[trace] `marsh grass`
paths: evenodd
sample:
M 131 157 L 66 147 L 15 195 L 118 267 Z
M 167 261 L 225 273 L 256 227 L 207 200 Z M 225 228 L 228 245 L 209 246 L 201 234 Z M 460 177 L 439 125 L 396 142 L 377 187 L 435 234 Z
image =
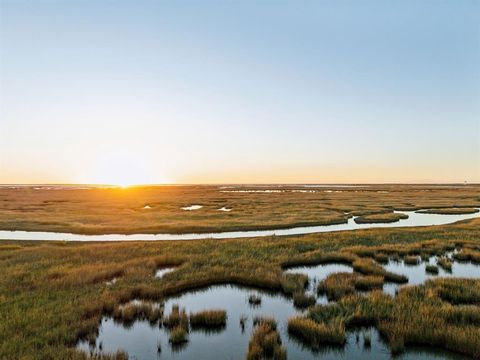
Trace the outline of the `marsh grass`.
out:
M 299 256 L 293 256 L 289 258 L 282 262 L 282 268 L 287 269 L 292 267 L 303 266 L 312 266 L 324 264 L 346 264 L 350 265 L 358 258 L 355 254 L 347 252 L 330 252 L 326 253 L 315 251 Z
M 446 292 L 450 293 L 450 298 L 478 300 L 480 281 L 463 279 L 438 279 L 427 281 L 424 285 L 403 287 L 395 298 L 389 296 L 378 291 L 373 292 L 365 296 L 353 294 L 342 298 L 336 303 L 328 305 L 318 305 L 309 309 L 304 328 L 315 328 L 311 322 L 320 326 L 330 325 L 334 321 L 341 321 L 344 330 L 348 328 L 359 326 L 376 326 L 380 332 L 388 341 L 392 353 L 402 352 L 407 345 L 423 345 L 432 346 L 461 353 L 468 356 L 478 356 L 480 347 L 480 330 L 477 324 L 480 319 L 480 309 L 475 306 L 456 307 L 442 301 Z M 315 338 L 310 334 L 314 331 L 296 330 L 299 334 L 308 339 Z M 471 285 L 468 291 L 464 285 Z M 297 321 L 297 318 L 292 318 L 291 321 Z
M 407 283 L 409 278 L 404 275 L 389 272 L 375 262 L 371 259 L 366 259 L 362 258 L 354 261 L 352 265 L 355 271 L 365 275 L 383 276 L 386 282 L 403 283 Z
M 129 303 L 123 306 L 119 306 L 114 309 L 112 315 L 113 318 L 118 321 L 122 321 L 126 323 L 130 323 L 136 320 L 147 320 L 151 323 L 154 323 L 161 319 L 163 315 L 163 308 L 150 303 L 141 302 L 139 303 Z
M 287 273 L 282 277 L 281 281 L 281 285 L 282 289 L 285 294 L 292 294 L 296 293 L 301 292 L 307 287 L 308 283 L 308 276 L 304 274 L 291 274 Z
M 346 341 L 345 336 L 345 327 L 342 319 L 338 318 L 334 319 L 327 323 L 318 323 L 308 318 L 302 317 L 296 317 L 288 319 L 288 333 L 314 348 L 318 348 L 323 344 L 343 345 Z
M 403 219 L 408 219 L 408 215 L 407 214 L 399 213 L 395 213 L 391 212 L 393 213 L 387 213 L 373 214 L 361 216 L 357 217 L 354 219 L 355 223 L 360 224 L 383 223 L 390 223 L 397 222 Z
M 438 275 L 439 271 L 439 268 L 435 265 L 427 264 L 425 268 L 425 271 L 430 274 L 434 275 Z
M 255 323 L 253 332 L 248 347 L 248 352 L 246 358 L 248 360 L 261 360 L 265 359 L 282 360 L 286 360 L 287 358 L 286 350 L 282 346 L 281 340 L 276 328 L 276 322 L 271 320 L 267 321 L 260 320 Z
M 479 210 L 475 208 L 466 207 L 462 208 L 457 208 L 453 207 L 455 208 L 439 208 L 416 211 L 419 213 L 430 214 L 452 215 L 471 214 L 477 213 Z
M 374 258 L 378 263 L 383 264 L 387 264 L 389 262 L 389 258 L 388 255 L 381 253 L 375 253 L 374 256 Z
M 449 259 L 446 257 L 441 257 L 437 259 L 437 265 L 447 272 L 452 272 L 452 270 L 453 262 Z
M 340 192 L 324 192 L 334 190 L 326 188 L 312 193 L 290 192 L 303 187 L 288 186 L 285 192 L 264 194 L 223 192 L 218 186 L 146 186 L 123 189 L 117 188 L 101 188 L 58 190 L 24 188 L 12 189 L 0 188 L 0 196 L 4 199 L 0 203 L 0 230 L 24 230 L 66 232 L 89 234 L 122 233 L 165 233 L 255 230 L 285 227 L 345 223 L 349 215 L 384 216 L 394 216 L 392 209 L 416 210 L 421 208 L 438 209 L 453 207 L 466 209 L 479 206 L 479 185 L 444 188 L 433 185 L 416 186 L 404 185 L 377 185 L 362 189 L 344 189 Z M 203 205 L 202 209 L 187 214 L 180 208 L 186 204 L 196 204 L 200 198 Z M 235 214 L 216 211 L 220 205 L 235 208 Z M 241 190 L 253 189 L 248 186 L 240 186 Z M 151 207 L 147 212 L 142 208 L 147 204 Z
M 408 255 L 409 256 L 405 256 L 404 261 L 405 264 L 408 265 L 418 265 L 420 262 L 420 258 L 418 256 Z
M 360 277 L 357 277 L 354 281 L 354 285 L 355 289 L 363 291 L 369 291 L 375 289 L 381 289 L 383 288 L 384 278 L 383 276 L 364 276 Z
M 184 343 L 188 341 L 188 331 L 182 326 L 178 325 L 173 328 L 170 332 L 169 337 L 169 342 L 174 345 L 180 344 Z
M 227 318 L 227 314 L 225 310 L 207 310 L 199 312 L 190 314 L 190 324 L 192 328 L 196 328 L 223 327 L 226 325 Z
M 317 289 L 318 294 L 322 295 L 326 295 L 329 300 L 338 300 L 346 295 L 354 293 L 355 289 L 354 285 L 358 275 L 353 273 L 348 273 L 340 272 L 331 274 L 319 283 Z
M 163 319 L 163 325 L 168 328 L 183 327 L 187 332 L 189 328 L 189 320 L 187 315 L 185 309 L 179 309 L 181 308 L 177 305 L 173 305 L 172 308 L 171 313 Z
M 256 326 L 262 324 L 267 324 L 270 329 L 275 330 L 277 329 L 277 324 L 276 319 L 270 316 L 255 316 L 253 319 L 253 326 Z
M 435 289 L 439 297 L 444 300 L 456 305 L 463 304 L 480 304 L 480 281 L 472 279 L 458 279 L 442 278 L 437 280 Z
M 458 252 L 453 254 L 454 259 L 456 260 L 465 262 L 470 261 L 473 263 L 480 264 L 480 251 L 476 251 L 471 249 L 462 249 L 462 250 Z
M 111 316 L 117 307 L 134 299 L 158 302 L 169 296 L 214 285 L 230 284 L 283 293 L 282 280 L 284 276 L 281 266 L 292 264 L 315 264 L 344 261 L 350 264 L 360 257 L 350 249 L 363 247 L 371 253 L 382 253 L 392 258 L 425 253 L 440 256 L 453 247 L 477 251 L 480 237 L 480 218 L 452 225 L 416 228 L 399 228 L 360 230 L 352 232 L 320 233 L 301 236 L 256 238 L 236 240 L 212 240 L 168 242 L 119 242 L 99 243 L 29 242 L 1 241 L 0 246 L 16 245 L 22 248 L 0 251 L 0 335 L 0 359 L 30 358 L 33 353 L 38 360 L 85 359 L 86 355 L 74 349 L 79 339 L 95 339 L 102 316 Z M 373 291 L 366 301 L 352 295 L 340 298 L 340 306 L 330 313 L 338 313 L 347 326 L 360 322 L 368 322 L 379 327 L 394 323 L 412 323 L 427 333 L 445 325 L 434 321 L 418 323 L 420 305 L 426 306 L 427 312 L 452 304 L 480 304 L 479 280 L 449 281 L 437 278 L 434 286 L 427 282 L 421 296 L 411 298 L 410 289 L 402 289 L 394 301 L 406 297 L 404 305 L 394 304 L 392 297 Z M 445 329 L 449 349 L 471 356 L 467 351 L 477 346 L 478 326 L 448 324 Z M 178 269 L 160 282 L 150 276 L 156 267 L 155 258 L 164 257 L 180 257 L 183 261 Z M 113 286 L 106 287 L 103 280 L 93 280 L 104 270 L 110 277 L 116 270 L 124 270 L 120 281 Z M 397 326 L 390 333 L 400 335 L 391 338 L 403 343 L 411 329 Z M 437 348 L 447 348 L 442 342 L 432 342 Z M 466 343 L 461 351 L 460 340 Z M 458 327 L 458 335 L 453 329 Z
M 251 294 L 250 296 L 249 294 L 248 300 L 249 304 L 257 306 L 261 304 L 262 301 L 261 296 L 260 296 L 256 294 Z
M 480 326 L 480 311 L 477 305 L 460 305 L 458 306 L 453 306 L 446 309 L 444 316 L 447 322 L 460 326 L 466 325 L 468 326 L 473 325 Z
M 297 292 L 293 294 L 293 300 L 294 306 L 301 309 L 306 308 L 315 304 L 316 300 L 315 296 L 313 295 L 307 294 L 304 292 Z

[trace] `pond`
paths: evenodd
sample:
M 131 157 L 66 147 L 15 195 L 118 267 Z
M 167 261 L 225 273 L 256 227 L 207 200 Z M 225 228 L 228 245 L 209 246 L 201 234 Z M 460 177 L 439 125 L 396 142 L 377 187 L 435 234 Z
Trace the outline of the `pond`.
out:
M 169 344 L 169 331 L 164 327 L 144 321 L 136 321 L 132 324 L 126 325 L 109 317 L 103 317 L 94 346 L 85 341 L 79 342 L 78 348 L 87 352 L 97 353 L 101 351 L 106 352 L 127 351 L 131 359 L 207 359 L 211 358 L 226 359 L 245 359 L 249 342 L 253 329 L 253 319 L 257 316 L 274 317 L 278 324 L 278 330 L 289 359 L 391 359 L 390 350 L 375 328 L 360 328 L 348 332 L 345 347 L 323 347 L 319 350 L 312 350 L 288 334 L 287 323 L 290 317 L 303 314 L 303 310 L 295 308 L 291 299 L 281 294 L 232 285 L 218 285 L 167 298 L 164 304 L 164 314 L 169 315 L 174 304 L 186 309 L 187 314 L 204 310 L 220 309 L 227 311 L 227 321 L 226 326 L 215 331 L 190 331 L 188 343 L 176 348 Z M 353 272 L 352 267 L 342 264 L 327 264 L 309 267 L 297 267 L 286 270 L 285 273 L 303 273 L 308 275 L 310 282 L 309 293 L 315 293 L 316 284 L 331 274 L 337 272 Z M 407 347 L 407 351 L 397 358 L 401 359 L 462 359 L 460 355 L 425 347 Z M 425 263 L 413 266 L 399 262 L 394 265 L 389 263 L 384 268 L 409 275 L 411 284 L 420 284 L 430 277 L 425 274 Z M 448 276 L 468 275 L 480 278 L 480 273 L 477 266 L 470 263 L 455 263 L 452 273 L 442 274 Z M 249 298 L 253 293 L 262 299 L 259 305 L 250 304 Z M 371 339 L 371 347 L 365 347 L 364 343 L 365 335 Z M 317 297 L 317 303 L 327 303 L 326 297 Z M 240 319 L 246 317 L 246 321 L 242 327 Z M 390 291 L 396 288 L 387 286 Z
M 353 272 L 352 267 L 347 265 L 333 263 L 335 264 L 325 264 L 314 266 L 302 266 L 290 268 L 285 270 L 286 273 L 302 274 L 306 274 L 309 280 L 308 285 L 306 292 L 310 294 L 314 294 L 317 298 L 317 303 L 322 304 L 328 303 L 326 295 L 316 295 L 316 289 L 319 282 L 324 279 L 328 276 L 334 273 L 341 272 Z
M 269 236 L 297 235 L 322 232 L 327 232 L 374 228 L 403 227 L 441 225 L 452 223 L 459 221 L 480 217 L 480 212 L 472 214 L 452 215 L 428 214 L 411 211 L 394 212 L 408 215 L 408 218 L 392 223 L 379 223 L 357 224 L 354 217 L 348 218 L 344 224 L 298 227 L 294 227 L 285 229 L 278 229 L 254 231 L 242 231 L 207 233 L 171 234 L 132 234 L 128 235 L 122 234 L 89 235 L 66 233 L 46 232 L 24 231 L 0 231 L 0 240 L 46 240 L 69 241 L 147 241 L 174 240 L 188 240 L 211 239 L 234 238 Z M 188 210 L 193 210 L 200 211 L 199 205 L 191 205 Z
M 147 321 L 137 321 L 127 326 L 107 317 L 102 320 L 98 337 L 93 347 L 84 341 L 78 344 L 78 348 L 87 352 L 99 352 L 100 348 L 104 352 L 127 351 L 131 359 L 193 359 L 245 359 L 253 326 L 254 316 L 270 316 L 276 319 L 283 346 L 287 349 L 288 359 L 372 359 L 391 359 L 390 351 L 375 329 L 358 329 L 348 333 L 347 342 L 344 347 L 325 347 L 318 351 L 312 350 L 287 334 L 287 318 L 303 313 L 292 305 L 292 301 L 281 295 L 235 286 L 224 285 L 211 287 L 207 289 L 189 292 L 179 296 L 169 298 L 165 303 L 165 314 L 169 314 L 174 304 L 186 309 L 187 313 L 210 309 L 222 309 L 227 311 L 227 326 L 217 331 L 190 331 L 188 343 L 176 348 L 168 343 L 169 334 L 167 329 L 156 324 L 151 324 Z M 459 359 L 462 357 L 445 352 L 427 348 L 412 348 L 398 358 L 403 359 Z M 261 297 L 261 305 L 254 306 L 249 303 L 248 298 L 253 292 Z M 366 349 L 362 343 L 366 333 L 371 339 L 371 347 Z M 241 316 L 248 316 L 244 328 L 240 324 Z M 159 346 L 162 352 L 157 352 Z

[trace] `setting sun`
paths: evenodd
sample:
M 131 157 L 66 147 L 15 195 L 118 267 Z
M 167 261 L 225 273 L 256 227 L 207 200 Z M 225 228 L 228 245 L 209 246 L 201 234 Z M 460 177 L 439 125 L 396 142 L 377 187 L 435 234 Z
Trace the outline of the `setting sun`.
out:
M 106 153 L 97 158 L 93 167 L 82 182 L 97 184 L 102 184 L 117 185 L 124 188 L 135 185 L 140 185 L 157 183 L 165 183 L 167 179 L 163 179 L 159 182 L 159 177 L 154 171 L 154 167 L 142 156 L 133 152 L 120 151 Z

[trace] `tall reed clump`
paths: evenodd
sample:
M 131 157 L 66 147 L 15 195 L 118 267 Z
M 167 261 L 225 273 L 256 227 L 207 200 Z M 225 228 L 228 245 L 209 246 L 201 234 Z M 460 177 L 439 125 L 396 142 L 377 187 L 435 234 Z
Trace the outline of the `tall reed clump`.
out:
M 285 294 L 292 294 L 298 292 L 303 292 L 308 283 L 308 276 L 304 274 L 292 274 L 286 273 L 288 274 L 283 275 L 281 279 L 281 285 L 282 289 Z
M 114 309 L 112 315 L 115 320 L 122 321 L 127 323 L 132 322 L 136 320 L 147 320 L 153 324 L 163 317 L 163 308 L 152 303 L 141 302 L 139 303 L 129 303 L 122 306 L 119 306 Z
M 470 261 L 473 263 L 480 264 L 480 251 L 475 251 L 471 249 L 465 248 L 460 251 L 460 252 L 453 254 L 453 256 L 456 260 L 461 261 Z
M 343 297 L 349 294 L 353 294 L 355 291 L 354 283 L 358 275 L 353 273 L 340 272 L 331 274 L 319 283 L 317 289 L 318 294 L 322 295 L 326 295 L 329 300 L 338 300 Z
M 196 328 L 225 327 L 227 319 L 227 314 L 225 310 L 207 310 L 199 312 L 190 314 L 190 324 L 192 328 Z
M 276 330 L 277 326 L 277 322 L 276 321 L 273 317 L 265 316 L 255 316 L 253 319 L 253 326 L 256 326 L 260 324 L 267 324 L 271 329 Z
M 290 257 L 282 263 L 282 268 L 286 269 L 286 268 L 298 266 L 312 266 L 322 264 L 333 264 L 335 263 L 350 264 L 358 258 L 355 254 L 348 252 L 338 251 L 340 252 L 322 252 L 316 251 L 308 254 L 297 256 Z
M 306 293 L 302 291 L 303 292 L 297 292 L 293 294 L 293 302 L 295 307 L 302 308 L 306 308 L 315 304 L 316 300 L 315 296 L 307 294 Z
M 330 344 L 341 345 L 345 343 L 345 324 L 342 318 L 336 318 L 327 323 L 318 323 L 309 318 L 303 317 L 293 317 L 288 320 L 288 332 L 293 336 L 308 344 L 314 348 L 318 348 L 323 344 Z
M 173 305 L 171 313 L 163 319 L 163 325 L 170 329 L 169 342 L 173 345 L 178 345 L 184 343 L 188 341 L 189 321 L 188 317 L 184 309 L 180 309 L 178 305 Z
M 439 268 L 435 265 L 427 264 L 425 268 L 426 273 L 433 275 L 437 275 L 439 272 Z
M 354 261 L 352 265 L 355 271 L 365 275 L 375 275 L 384 277 L 385 281 L 397 283 L 408 283 L 408 277 L 400 274 L 389 272 L 384 269 L 371 259 L 361 258 Z
M 246 358 L 248 360 L 261 360 L 265 359 L 282 360 L 287 360 L 286 350 L 282 346 L 281 339 L 276 329 L 276 321 L 264 321 L 258 318 L 248 346 L 248 352 Z
M 184 343 L 188 341 L 188 332 L 184 327 L 180 326 L 175 326 L 175 327 L 171 329 L 169 336 L 169 341 L 172 345 L 176 345 Z
M 375 253 L 374 255 L 374 259 L 379 263 L 383 264 L 387 264 L 389 261 L 389 256 L 383 253 Z
M 452 270 L 453 262 L 449 259 L 446 257 L 439 257 L 437 261 L 437 265 L 441 267 L 443 269 L 448 272 L 452 272 Z
M 354 282 L 354 285 L 355 289 L 363 291 L 367 291 L 375 289 L 381 289 L 383 288 L 384 278 L 383 276 L 364 276 L 360 277 L 357 277 Z
M 260 296 L 256 294 L 250 294 L 248 300 L 250 305 L 252 305 L 256 306 L 260 305 L 262 300 Z
M 416 256 L 409 255 L 404 257 L 404 263 L 407 265 L 418 265 L 420 262 L 420 258 L 417 256 Z
M 189 320 L 187 315 L 185 309 L 180 309 L 180 307 L 176 304 L 172 306 L 172 308 L 171 313 L 163 319 L 163 325 L 168 328 L 172 328 L 177 326 L 181 326 L 187 330 L 188 330 L 189 326 Z

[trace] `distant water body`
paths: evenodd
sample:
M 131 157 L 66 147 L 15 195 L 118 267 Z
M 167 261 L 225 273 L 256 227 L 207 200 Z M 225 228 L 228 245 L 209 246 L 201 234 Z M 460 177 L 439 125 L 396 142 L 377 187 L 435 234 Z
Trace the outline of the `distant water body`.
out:
M 42 240 L 65 241 L 164 241 L 187 240 L 214 239 L 226 239 L 252 237 L 299 235 L 314 233 L 341 231 L 348 231 L 360 229 L 426 226 L 450 224 L 459 221 L 480 217 L 480 213 L 456 215 L 424 214 L 413 211 L 395 211 L 395 213 L 400 213 L 408 215 L 408 219 L 404 219 L 393 223 L 382 223 L 360 224 L 355 223 L 354 217 L 348 219 L 347 223 L 342 224 L 296 227 L 281 229 L 246 231 L 221 232 L 207 233 L 164 234 L 130 234 L 128 235 L 122 234 L 88 235 L 67 233 L 24 231 L 0 231 L 0 240 Z

